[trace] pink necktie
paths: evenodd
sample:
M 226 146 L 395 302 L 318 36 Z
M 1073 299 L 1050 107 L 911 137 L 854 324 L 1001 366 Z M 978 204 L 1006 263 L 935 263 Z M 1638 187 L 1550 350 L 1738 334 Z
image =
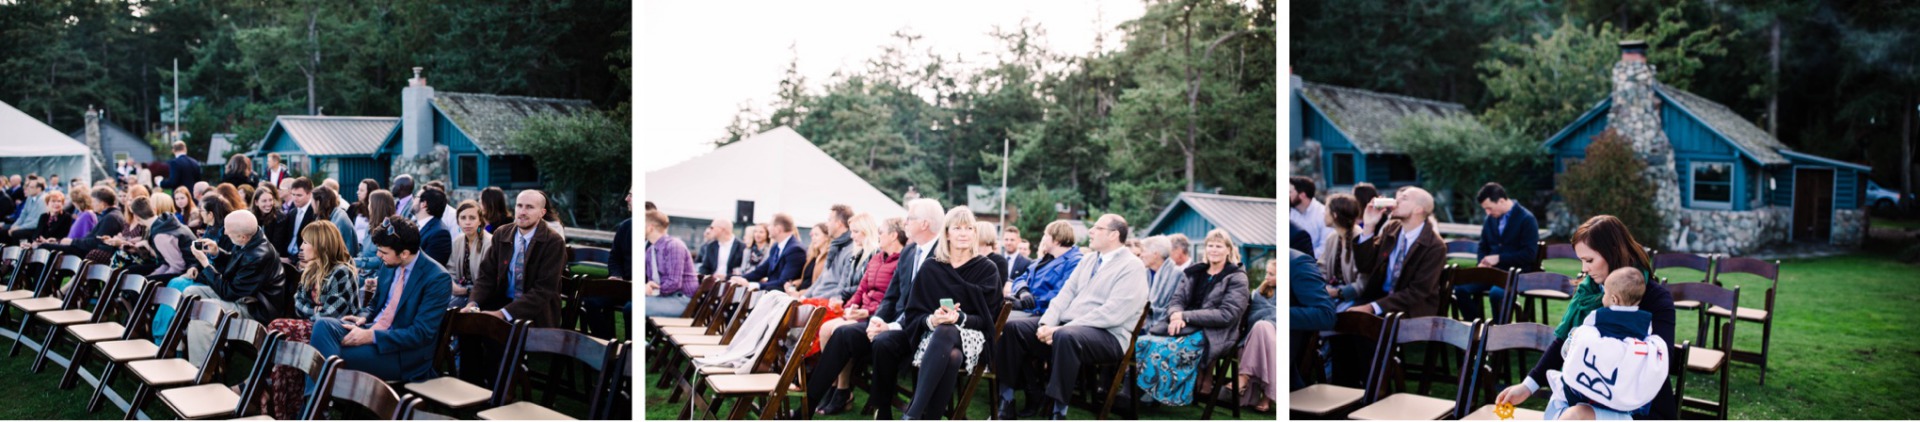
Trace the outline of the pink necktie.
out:
M 386 307 L 376 319 L 372 329 L 377 331 L 387 329 L 390 327 L 400 299 L 400 295 L 404 288 L 406 281 L 406 267 L 399 268 L 395 283 L 391 287 Z

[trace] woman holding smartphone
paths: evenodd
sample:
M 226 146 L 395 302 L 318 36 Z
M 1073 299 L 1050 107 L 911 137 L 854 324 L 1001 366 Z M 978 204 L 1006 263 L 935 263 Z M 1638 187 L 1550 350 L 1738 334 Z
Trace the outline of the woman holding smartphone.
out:
M 905 328 L 918 346 L 913 359 L 919 370 L 913 397 L 905 416 L 913 420 L 936 419 L 946 414 L 960 372 L 985 363 L 981 355 L 986 346 L 986 332 L 991 330 L 1001 304 L 1002 273 L 979 246 L 977 236 L 994 234 L 978 232 L 974 214 L 966 206 L 957 206 L 947 213 L 943 239 L 935 249 L 934 262 L 923 265 L 916 277 L 905 313 L 928 315 L 922 324 L 908 324 Z

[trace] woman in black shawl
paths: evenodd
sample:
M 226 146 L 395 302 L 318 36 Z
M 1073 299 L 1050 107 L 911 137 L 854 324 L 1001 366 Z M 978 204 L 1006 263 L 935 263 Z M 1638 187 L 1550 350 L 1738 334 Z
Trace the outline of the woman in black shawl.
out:
M 911 339 L 919 339 L 914 361 L 919 368 L 914 394 L 905 417 L 912 420 L 937 419 L 946 413 L 960 372 L 985 363 L 981 356 L 986 347 L 987 334 L 1000 310 L 1002 276 L 998 267 L 987 258 L 988 253 L 978 246 L 977 237 L 993 233 L 977 233 L 974 214 L 964 205 L 948 211 L 942 242 L 935 248 L 934 263 L 923 265 L 916 277 L 905 313 L 928 315 L 926 323 L 905 327 Z M 943 299 L 951 299 L 951 306 L 942 306 Z

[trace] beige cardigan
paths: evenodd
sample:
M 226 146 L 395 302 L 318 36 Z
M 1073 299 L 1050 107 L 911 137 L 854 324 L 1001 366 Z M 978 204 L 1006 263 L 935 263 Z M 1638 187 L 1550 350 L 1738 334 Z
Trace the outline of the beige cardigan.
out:
M 464 280 L 466 284 L 470 286 L 474 278 L 478 277 L 481 261 L 487 253 L 492 243 L 493 234 L 481 231 L 477 250 L 469 251 L 468 237 L 463 234 L 455 236 L 453 240 L 454 245 L 446 269 L 457 281 Z

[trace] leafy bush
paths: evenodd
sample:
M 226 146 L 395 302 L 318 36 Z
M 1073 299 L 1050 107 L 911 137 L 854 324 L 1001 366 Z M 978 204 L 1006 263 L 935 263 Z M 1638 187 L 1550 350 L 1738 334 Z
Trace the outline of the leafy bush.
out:
M 1570 210 L 1581 221 L 1592 216 L 1610 214 L 1620 219 L 1628 228 L 1635 239 L 1648 246 L 1659 247 L 1665 237 L 1665 227 L 1660 216 L 1653 207 L 1654 195 L 1653 184 L 1644 177 L 1642 172 L 1648 165 L 1636 156 L 1630 145 L 1631 141 L 1609 129 L 1595 137 L 1586 150 L 1586 157 L 1581 163 L 1570 165 L 1559 181 L 1559 191 L 1565 197 Z
M 528 118 L 524 127 L 512 137 L 511 143 L 533 158 L 543 177 L 546 187 L 563 209 L 574 214 L 575 224 L 604 229 L 610 228 L 631 215 L 622 201 L 632 185 L 631 144 L 631 130 L 626 121 L 611 113 L 589 112 L 569 116 L 555 115 L 540 115 Z
M 1521 135 L 1517 130 L 1494 130 L 1463 114 L 1447 117 L 1416 115 L 1403 120 L 1401 125 L 1386 134 L 1387 141 L 1411 157 L 1424 187 L 1437 196 L 1451 191 L 1451 198 L 1439 198 L 1441 203 L 1453 204 L 1453 215 L 1464 221 L 1467 216 L 1483 215 L 1473 197 L 1486 182 L 1500 182 L 1516 200 L 1527 199 L 1545 183 L 1540 176 L 1547 156 L 1539 144 Z

